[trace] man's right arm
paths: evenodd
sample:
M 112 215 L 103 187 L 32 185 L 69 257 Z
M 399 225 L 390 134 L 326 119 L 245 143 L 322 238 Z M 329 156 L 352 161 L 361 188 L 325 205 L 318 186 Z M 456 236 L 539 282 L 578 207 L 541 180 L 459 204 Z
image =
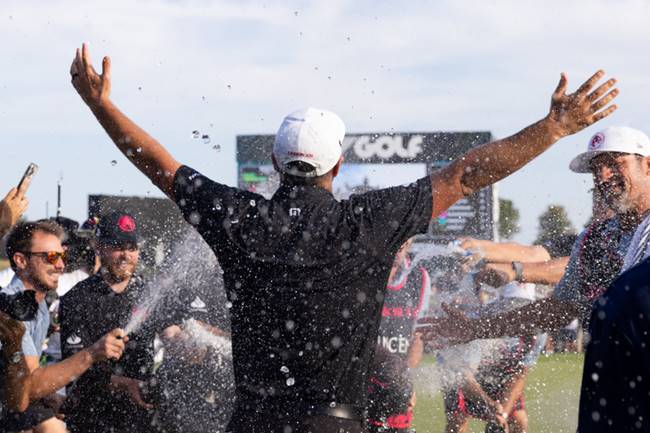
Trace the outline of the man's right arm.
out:
M 128 340 L 121 329 L 115 329 L 103 337 L 91 346 L 80 351 L 60 362 L 39 368 L 38 356 L 25 356 L 25 360 L 30 371 L 31 386 L 29 394 L 31 402 L 40 399 L 64 387 L 81 376 L 95 363 L 111 359 L 119 359 L 124 349 L 124 344 Z
M 180 165 L 162 145 L 120 111 L 110 100 L 110 60 L 107 56 L 103 59 L 101 76 L 93 69 L 87 45 L 83 44 L 81 49 L 78 48 L 70 70 L 73 85 L 112 140 L 123 154 L 159 188 L 168 196 L 173 199 L 173 178 Z
M 611 90 L 616 80 L 611 79 L 592 91 L 597 82 L 604 76 L 604 71 L 598 71 L 574 93 L 566 95 L 567 81 L 566 75 L 562 74 L 560 81 L 553 95 L 549 114 L 541 120 L 525 128 L 512 136 L 477 147 L 469 151 L 449 165 L 431 174 L 433 193 L 433 218 L 437 216 L 458 200 L 500 180 L 513 173 L 546 150 L 554 143 L 564 137 L 575 133 L 611 114 L 616 109 L 616 105 L 607 105 L 619 94 L 617 89 Z

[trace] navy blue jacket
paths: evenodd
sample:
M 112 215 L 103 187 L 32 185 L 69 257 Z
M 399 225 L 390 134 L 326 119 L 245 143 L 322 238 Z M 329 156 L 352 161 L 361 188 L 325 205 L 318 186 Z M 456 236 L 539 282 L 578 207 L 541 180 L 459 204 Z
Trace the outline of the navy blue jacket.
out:
M 586 350 L 581 392 L 578 433 L 617 432 L 650 432 L 650 259 L 646 259 L 638 265 L 630 269 L 615 280 L 601 298 L 597 300 L 593 309 L 590 322 L 591 339 Z

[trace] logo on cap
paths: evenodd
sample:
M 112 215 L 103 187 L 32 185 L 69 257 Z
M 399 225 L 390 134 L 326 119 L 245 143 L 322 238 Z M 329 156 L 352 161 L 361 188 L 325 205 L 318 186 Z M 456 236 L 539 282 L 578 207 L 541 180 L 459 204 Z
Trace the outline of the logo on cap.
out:
M 124 215 L 119 218 L 119 219 L 117 223 L 118 228 L 122 231 L 125 232 L 131 232 L 135 231 L 136 227 L 135 220 L 134 222 L 133 218 L 128 215 Z
M 591 140 L 589 144 L 589 150 L 595 150 L 597 149 L 604 143 L 605 137 L 603 133 L 599 132 L 594 135 Z

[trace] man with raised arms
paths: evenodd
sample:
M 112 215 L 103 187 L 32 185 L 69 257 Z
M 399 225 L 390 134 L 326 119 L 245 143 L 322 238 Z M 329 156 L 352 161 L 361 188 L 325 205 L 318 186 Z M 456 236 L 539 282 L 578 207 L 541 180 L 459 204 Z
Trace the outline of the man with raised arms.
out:
M 286 116 L 277 133 L 272 154 L 275 169 L 280 173 L 281 185 L 271 199 L 213 181 L 175 160 L 165 148 L 121 112 L 111 101 L 110 58 L 103 58 L 101 75 L 94 70 L 86 44 L 78 49 L 70 70 L 73 85 L 120 151 L 178 205 L 187 220 L 194 225 L 214 251 L 223 268 L 225 284 L 231 304 L 231 322 L 237 405 L 229 425 L 228 432 L 362 432 L 368 365 L 374 351 L 386 283 L 395 255 L 402 244 L 413 235 L 426 232 L 431 220 L 456 201 L 516 171 L 561 138 L 577 132 L 612 113 L 617 107 L 609 103 L 618 95 L 613 78 L 596 87 L 604 72 L 599 70 L 574 93 L 566 94 L 567 77 L 563 74 L 553 95 L 549 114 L 510 137 L 472 149 L 456 161 L 410 185 L 372 191 L 338 202 L 332 195 L 332 182 L 343 162 L 341 144 L 346 130 L 341 119 L 330 111 L 308 108 Z

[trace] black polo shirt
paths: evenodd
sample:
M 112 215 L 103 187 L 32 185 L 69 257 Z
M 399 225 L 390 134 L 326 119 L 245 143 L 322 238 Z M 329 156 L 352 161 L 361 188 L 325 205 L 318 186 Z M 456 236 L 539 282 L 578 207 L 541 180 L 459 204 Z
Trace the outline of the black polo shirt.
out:
M 98 422 L 119 423 L 142 416 L 124 393 L 112 391 L 109 387 L 110 377 L 115 374 L 145 381 L 151 378 L 153 370 L 153 344 L 156 328 L 150 320 L 146 320 L 144 325 L 130 336 L 122 357 L 119 361 L 108 361 L 96 364 L 68 387 L 68 398 L 66 402 L 66 420 L 73 425 Z M 115 293 L 100 275 L 96 274 L 79 283 L 61 299 L 60 308 L 62 356 L 66 358 L 93 344 L 113 329 L 125 327 L 143 294 L 142 281 L 137 277 L 132 278 L 125 291 L 119 294 Z
M 426 177 L 410 185 L 373 191 L 338 202 L 327 190 L 315 186 L 299 187 L 281 186 L 271 199 L 212 181 L 189 167 L 183 166 L 177 171 L 174 181 L 175 200 L 187 221 L 194 225 L 214 251 L 224 271 L 224 282 L 231 304 L 231 324 L 235 378 L 238 396 L 242 400 L 288 401 L 295 405 L 335 401 L 364 407 L 367 384 L 367 367 L 375 348 L 386 283 L 395 254 L 402 244 L 413 235 L 426 232 L 432 213 L 432 193 L 430 177 Z
M 646 259 L 617 278 L 602 297 L 597 300 L 591 315 L 590 324 L 591 339 L 586 349 L 581 392 L 578 431 L 583 433 L 614 432 L 650 432 L 650 259 Z

